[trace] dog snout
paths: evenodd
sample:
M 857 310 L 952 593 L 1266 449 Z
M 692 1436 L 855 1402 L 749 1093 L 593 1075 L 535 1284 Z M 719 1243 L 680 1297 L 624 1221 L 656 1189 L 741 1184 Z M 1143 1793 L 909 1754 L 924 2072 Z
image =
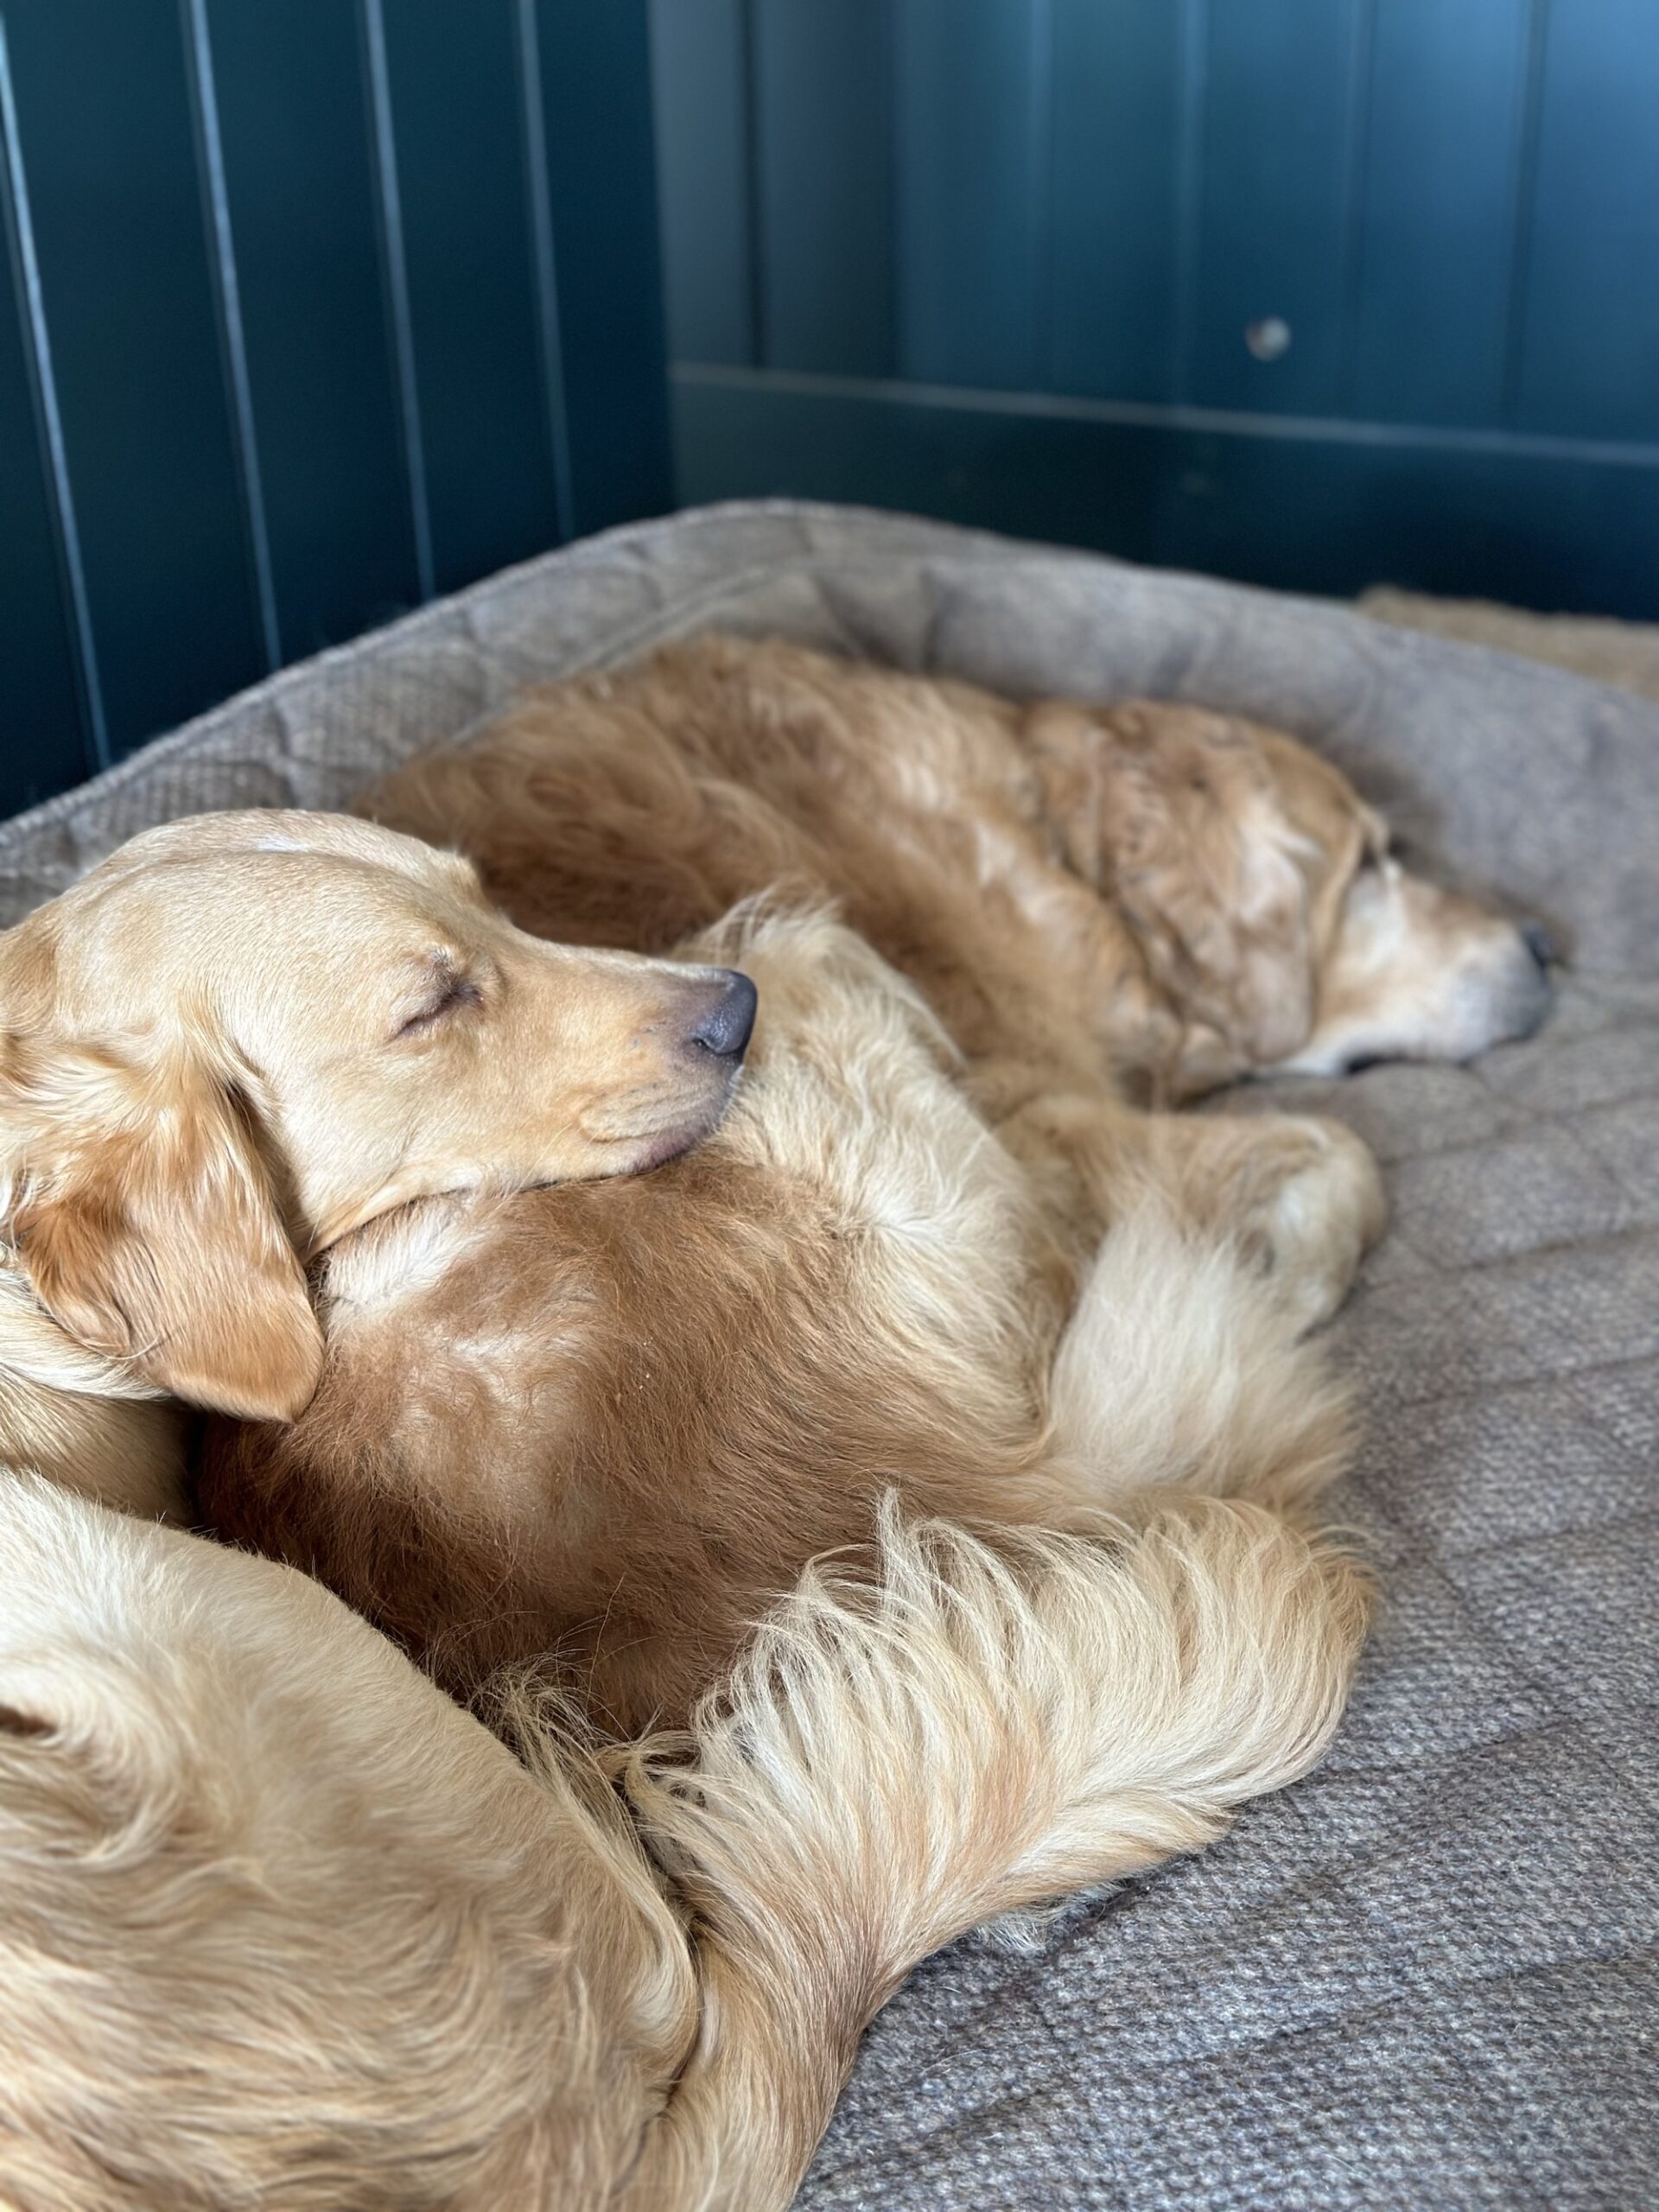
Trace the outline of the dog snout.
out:
M 1560 958 L 1559 949 L 1554 938 L 1545 925 L 1535 919 L 1529 919 L 1519 924 L 1519 934 L 1530 956 L 1541 970 L 1546 970 Z
M 709 1004 L 689 1033 L 688 1042 L 695 1048 L 718 1059 L 736 1062 L 741 1059 L 751 1039 L 758 1005 L 758 989 L 749 976 L 739 971 L 725 971 Z
M 1554 997 L 1554 981 L 1549 963 L 1557 956 L 1554 941 L 1541 925 L 1531 922 L 1518 925 L 1497 1003 L 1500 1037 L 1516 1040 L 1531 1036 L 1543 1021 Z

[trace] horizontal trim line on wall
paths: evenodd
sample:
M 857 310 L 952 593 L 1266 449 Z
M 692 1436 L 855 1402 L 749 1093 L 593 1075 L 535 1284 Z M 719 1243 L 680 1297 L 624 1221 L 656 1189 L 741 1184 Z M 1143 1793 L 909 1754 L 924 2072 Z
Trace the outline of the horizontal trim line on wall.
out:
M 1316 416 L 1275 415 L 1029 392 L 695 363 L 676 363 L 671 368 L 671 381 L 684 386 L 753 393 L 827 398 L 1230 436 L 1265 437 L 1352 446 L 1388 447 L 1652 470 L 1659 467 L 1659 444 L 1347 420 Z

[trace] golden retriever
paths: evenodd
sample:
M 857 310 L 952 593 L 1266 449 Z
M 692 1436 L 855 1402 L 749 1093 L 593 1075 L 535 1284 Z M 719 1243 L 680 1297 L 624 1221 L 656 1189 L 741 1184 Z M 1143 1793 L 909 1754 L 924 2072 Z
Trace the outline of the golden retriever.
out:
M 966 1061 L 969 1086 L 1000 1123 L 1039 1091 L 1143 1090 L 1161 1104 L 1273 1068 L 1332 1074 L 1376 1058 L 1466 1058 L 1536 1025 L 1548 1001 L 1547 938 L 1408 873 L 1390 853 L 1388 826 L 1331 765 L 1281 734 L 1234 718 L 1168 703 L 1014 702 L 965 684 L 912 678 L 783 645 L 710 637 L 670 647 L 632 668 L 534 693 L 469 744 L 416 760 L 362 803 L 376 820 L 467 852 L 493 898 L 537 934 L 666 952 L 761 889 L 831 899 L 847 923 L 919 988 Z
M 1249 1067 L 1478 1047 L 1538 1018 L 1541 963 L 1510 925 L 1406 879 L 1341 779 L 1272 733 L 1173 715 L 1056 704 L 1029 710 L 791 652 L 711 642 L 541 699 L 493 738 L 394 782 L 378 810 L 461 841 L 529 938 L 491 907 L 468 864 L 370 824 L 288 814 L 205 817 L 144 836 L 0 942 L 0 1142 L 12 1253 L 47 1327 L 105 1371 L 244 1419 L 209 1449 L 203 1493 L 219 1525 L 318 1570 L 470 1693 L 502 1658 L 543 1658 L 608 1728 L 692 1715 L 683 1754 L 617 1751 L 634 1827 L 523 1705 L 511 1730 L 532 1777 L 322 1592 L 272 1567 L 19 1483 L 0 1509 L 8 1580 L 35 1592 L 0 1652 L 0 1808 L 14 1878 L 3 1974 L 16 2084 L 0 2102 L 0 2185 L 40 2205 L 783 2204 L 818 2135 L 864 2021 L 918 1957 L 974 1921 L 1200 1842 L 1239 1801 L 1306 1768 L 1339 1713 L 1364 1613 L 1351 1567 L 1294 1525 L 1344 1454 L 1344 1398 L 1300 1334 L 1338 1300 L 1382 1212 L 1369 1155 L 1332 1124 L 1137 1111 Z M 812 1555 L 836 1548 L 846 1580 L 812 1576 L 758 1637 L 752 1623 Z
M 0 942 L 0 1154 L 9 1251 L 0 1285 L 0 1443 L 10 1463 L 33 1465 L 141 1510 L 176 1506 L 176 1431 L 162 1395 L 273 1418 L 298 1413 L 315 1390 L 322 1354 L 302 1259 L 405 1200 L 484 1176 L 503 1185 L 641 1171 L 706 1135 L 725 1107 L 753 1017 L 753 987 L 742 976 L 545 945 L 481 911 L 471 868 L 442 853 L 402 848 L 404 871 L 377 866 L 383 844 L 351 823 L 261 814 L 168 825 L 137 840 Z M 458 921 L 475 969 L 488 963 L 494 1000 L 486 1042 L 461 1020 L 479 986 L 445 964 Z
M 399 828 L 458 839 L 494 898 L 538 935 L 741 963 L 760 981 L 764 1014 L 745 1090 L 715 1138 L 668 1173 L 619 1189 L 557 1187 L 501 1205 L 446 1196 L 328 1250 L 315 1300 L 328 1346 L 321 1387 L 296 1422 L 211 1437 L 201 1497 L 214 1525 L 317 1572 L 466 1693 L 502 1661 L 552 1653 L 588 1704 L 622 1729 L 680 1716 L 730 1662 L 756 1612 L 816 1554 L 867 1536 L 875 1497 L 896 1482 L 920 1510 L 1057 1525 L 1150 1479 L 1241 1487 L 1280 1501 L 1313 1491 L 1337 1463 L 1336 1429 L 1289 1415 L 1319 1401 L 1287 1382 L 1262 1430 L 1279 1465 L 1238 1473 L 1253 1424 L 1199 1389 L 1205 1330 L 1170 1328 L 1147 1354 L 1147 1386 L 1189 1393 L 1211 1422 L 1203 1441 L 1135 1452 L 1120 1402 L 1081 1482 L 1052 1394 L 1058 1336 L 1073 1313 L 1122 1378 L 1126 1310 L 1179 1307 L 1218 1245 L 1273 1273 L 1281 1326 L 1316 1323 L 1338 1303 L 1382 1212 L 1372 1163 L 1340 1127 L 1300 1117 L 1209 1118 L 1128 1111 L 1126 1083 L 1177 1097 L 1240 1067 L 1325 1065 L 1392 1049 L 1467 1051 L 1535 1020 L 1548 989 L 1535 950 L 1510 923 L 1404 874 L 1379 820 L 1325 763 L 1278 734 L 1179 709 L 1012 703 L 773 645 L 714 639 L 533 698 L 481 740 L 405 770 L 367 803 Z M 1265 1376 L 1263 1294 L 1249 1286 L 1217 1339 L 1253 1332 L 1246 1376 Z

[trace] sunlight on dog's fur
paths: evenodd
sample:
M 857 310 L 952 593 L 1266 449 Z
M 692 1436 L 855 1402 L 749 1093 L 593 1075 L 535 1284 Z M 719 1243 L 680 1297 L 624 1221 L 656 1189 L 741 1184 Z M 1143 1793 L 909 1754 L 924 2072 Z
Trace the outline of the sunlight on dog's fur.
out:
M 498 1187 L 639 1172 L 693 1144 L 715 1123 L 729 1096 L 753 1013 L 753 987 L 725 972 L 549 945 L 513 929 L 480 899 L 474 871 L 457 858 L 342 818 L 259 813 L 200 817 L 149 831 L 0 940 L 0 997 L 9 1022 L 0 1054 L 0 1164 L 8 1236 L 41 1301 L 74 1343 L 56 1376 L 72 1430 L 91 1354 L 121 1363 L 129 1398 L 148 1383 L 192 1402 L 276 1419 L 297 1414 L 315 1394 L 323 1354 L 302 1262 L 360 1224 L 436 1188 Z M 0 1306 L 0 1348 L 17 1310 L 16 1297 Z
M 1049 1086 L 1066 1069 L 1093 1090 L 1140 1077 L 1158 1103 L 1287 1064 L 1338 1071 L 1360 1058 L 1465 1058 L 1537 1025 L 1549 1000 L 1536 934 L 1410 874 L 1389 857 L 1388 828 L 1331 765 L 1279 732 L 1185 705 L 1010 702 L 966 684 L 912 678 L 781 645 L 703 638 L 665 649 L 639 666 L 533 694 L 468 745 L 412 763 L 365 802 L 380 821 L 465 849 L 509 912 L 537 934 L 666 952 L 743 899 L 785 885 L 823 899 L 920 988 L 970 1065 L 970 1080 L 999 1118 L 1021 1088 L 1016 1063 L 1029 1060 Z
M 1382 824 L 1329 767 L 1278 734 L 1181 709 L 1016 705 L 772 646 L 705 640 L 535 699 L 473 747 L 406 770 L 370 803 L 396 826 L 461 843 L 466 861 L 369 824 L 283 813 L 199 818 L 143 837 L 0 942 L 0 1156 L 10 1258 L 0 1281 L 0 1416 L 12 1458 L 129 1508 L 179 1510 L 174 1398 L 217 1411 L 201 1496 L 218 1527 L 321 1574 L 494 1718 L 518 1760 L 310 1580 L 18 1478 L 0 1494 L 0 1558 L 18 1600 L 0 1631 L 0 2024 L 16 2067 L 0 2090 L 0 2194 L 35 2207 L 784 2205 L 822 2129 L 863 2024 L 914 1962 L 963 1928 L 1203 1842 L 1243 1800 L 1305 1770 L 1336 1723 L 1363 1629 L 1363 1586 L 1340 1550 L 1304 1531 L 1349 1445 L 1344 1393 L 1304 1333 L 1335 1309 L 1382 1216 L 1366 1150 L 1334 1122 L 1141 1111 L 1256 1069 L 1475 1049 L 1535 1022 L 1547 994 L 1535 940 L 1397 869 Z M 549 1718 L 569 1702 L 617 1741 L 585 1751 Z M 663 1718 L 692 1732 L 654 1749 L 624 1739 Z
M 513 1199 L 443 1197 L 399 1212 L 332 1250 L 319 1269 L 317 1306 L 327 1348 L 321 1389 L 295 1423 L 213 1427 L 200 1477 L 203 1507 L 218 1528 L 316 1571 L 467 1694 L 500 1662 L 552 1654 L 584 1702 L 622 1730 L 679 1718 L 732 1662 L 755 1617 L 815 1554 L 868 1541 L 874 1499 L 896 1483 L 913 1509 L 977 1522 L 1067 1525 L 1154 1480 L 1239 1488 L 1281 1501 L 1313 1493 L 1336 1470 L 1347 1439 L 1340 1399 L 1313 1351 L 1294 1343 L 1313 1268 L 1273 1283 L 1158 1191 L 1125 1116 L 1117 1223 L 1097 1264 L 1098 1224 L 1059 1208 L 976 1113 L 927 1010 L 861 939 L 822 915 L 742 912 L 694 947 L 755 977 L 763 1008 L 746 1078 L 720 1130 L 671 1169 L 620 1185 L 547 1188 Z M 1057 1351 L 1078 1288 L 1096 1265 L 1121 1286 L 1124 1249 L 1135 1298 L 1155 1300 L 1159 1326 L 1090 1373 L 1111 1395 L 1078 1459 L 1051 1394 Z M 1376 1221 L 1375 1170 L 1355 1145 L 1329 1155 L 1325 1213 L 1354 1217 L 1346 1265 Z M 1153 1423 L 1116 1421 L 1120 1393 Z
M 1209 1841 L 1237 1804 L 1306 1770 L 1338 1721 L 1364 1617 L 1348 1568 L 1259 1509 L 1197 1501 L 1111 1541 L 1035 1536 L 996 1553 L 959 1530 L 887 1521 L 874 1585 L 815 1572 L 752 1645 L 685 1753 L 642 1745 L 617 1758 L 631 1822 L 594 1762 L 550 1738 L 532 1702 L 517 1714 L 523 1765 L 317 1584 L 263 1561 L 97 1510 L 53 1486 L 10 1478 L 0 1533 L 9 1604 L 0 1624 L 0 2194 L 24 2212 L 253 2204 L 280 2212 L 722 2208 L 750 2212 L 785 2205 L 833 2105 L 860 2031 L 916 1961 L 978 1922 Z

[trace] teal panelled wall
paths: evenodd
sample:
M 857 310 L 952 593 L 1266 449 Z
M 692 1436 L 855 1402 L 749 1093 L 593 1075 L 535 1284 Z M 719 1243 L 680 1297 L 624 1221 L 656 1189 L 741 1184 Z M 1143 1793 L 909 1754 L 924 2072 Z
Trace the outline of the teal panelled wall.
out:
M 0 0 L 0 195 L 5 281 L 0 287 L 0 813 L 53 792 L 275 667 L 552 543 L 671 502 L 645 0 Z
M 1383 579 L 1535 604 L 1659 617 L 1659 6 L 1655 0 L 652 0 L 659 155 L 680 495 L 688 499 L 786 491 L 912 507 L 1298 588 L 1344 593 Z

